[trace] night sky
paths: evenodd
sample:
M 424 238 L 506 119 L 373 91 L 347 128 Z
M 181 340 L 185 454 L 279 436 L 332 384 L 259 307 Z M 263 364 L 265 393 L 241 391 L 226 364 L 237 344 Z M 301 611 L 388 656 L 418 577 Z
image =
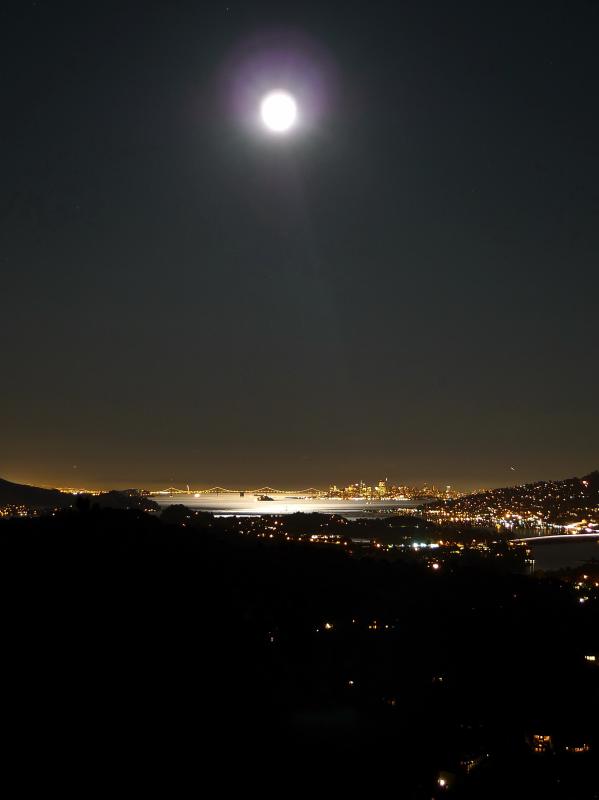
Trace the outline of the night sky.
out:
M 582 474 L 599 466 L 597 335 L 599 216 L 599 4 L 591 2 L 235 2 L 60 3 L 39 1 L 14 3 L 0 11 L 2 109 L 0 133 L 0 238 L 2 373 L 0 400 L 0 475 L 13 480 L 64 486 L 153 486 L 177 484 L 302 488 L 361 479 L 481 487 Z M 252 122 L 263 89 L 282 87 L 295 94 L 302 124 L 285 136 L 275 137 Z

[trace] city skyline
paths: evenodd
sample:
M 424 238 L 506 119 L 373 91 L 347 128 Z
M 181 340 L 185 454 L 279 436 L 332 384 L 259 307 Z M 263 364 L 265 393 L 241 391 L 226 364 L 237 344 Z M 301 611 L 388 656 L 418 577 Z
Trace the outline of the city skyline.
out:
M 418 492 L 422 490 L 434 489 L 440 494 L 462 496 L 494 489 L 518 487 L 545 481 L 553 482 L 568 479 L 572 476 L 564 475 L 535 477 L 529 480 L 519 480 L 514 467 L 510 471 L 511 478 L 502 483 L 495 485 L 491 483 L 473 482 L 469 484 L 449 483 L 442 480 L 400 480 L 387 477 L 368 480 L 351 478 L 347 480 L 329 480 L 319 483 L 306 481 L 292 485 L 285 485 L 277 481 L 247 482 L 220 482 L 212 480 L 197 481 L 182 479 L 145 481 L 129 480 L 98 482 L 87 482 L 80 480 L 76 472 L 66 477 L 75 478 L 72 482 L 56 480 L 43 481 L 15 475 L 1 474 L 0 478 L 21 484 L 76 492 L 133 489 L 147 490 L 154 492 L 171 489 L 181 492 L 197 492 L 206 493 L 213 489 L 230 493 L 259 491 L 267 489 L 282 493 L 298 493 L 312 491 L 324 494 L 330 494 L 334 492 L 349 494 L 361 488 L 374 495 L 383 483 L 394 489 Z M 588 470 L 577 473 L 579 477 L 597 470 Z

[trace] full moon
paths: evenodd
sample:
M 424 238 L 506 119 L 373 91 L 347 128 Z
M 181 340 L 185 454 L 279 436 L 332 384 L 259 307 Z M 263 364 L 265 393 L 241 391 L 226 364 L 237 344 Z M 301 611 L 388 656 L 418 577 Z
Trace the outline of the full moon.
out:
M 271 131 L 275 133 L 285 133 L 294 125 L 297 115 L 297 105 L 295 99 L 291 95 L 286 92 L 277 90 L 270 93 L 264 97 L 261 103 L 261 115 L 264 125 Z

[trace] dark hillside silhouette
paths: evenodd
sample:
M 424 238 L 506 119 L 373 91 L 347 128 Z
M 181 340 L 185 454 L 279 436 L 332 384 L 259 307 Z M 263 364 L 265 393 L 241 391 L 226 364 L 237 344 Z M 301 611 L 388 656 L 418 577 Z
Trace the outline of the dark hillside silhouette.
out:
M 82 498 L 88 498 L 88 504 L 103 507 L 120 509 L 137 508 L 144 510 L 158 510 L 158 505 L 148 498 L 133 490 L 125 492 L 114 491 L 104 492 L 98 495 L 75 495 L 57 490 L 15 483 L 0 478 L 0 506 L 24 506 L 30 509 L 61 509 L 75 507 Z
M 54 507 L 65 508 L 73 505 L 73 496 L 59 491 L 55 489 L 48 489 L 22 484 L 13 483 L 4 479 L 0 478 L 0 505 L 23 505 L 32 508 L 50 508 Z
M 112 760 L 148 765 L 171 786 L 183 775 L 198 789 L 211 780 L 257 785 L 268 775 L 266 791 L 316 779 L 317 767 L 329 770 L 341 784 L 373 776 L 401 782 L 401 797 L 431 797 L 441 770 L 451 773 L 456 797 L 504 797 L 517 773 L 524 786 L 546 796 L 577 797 L 578 786 L 589 787 L 595 777 L 591 758 L 566 756 L 564 748 L 578 737 L 597 748 L 598 681 L 583 654 L 599 650 L 599 619 L 596 605 L 581 606 L 561 582 L 469 566 L 438 575 L 416 563 L 351 557 L 341 548 L 242 536 L 208 516 L 193 529 L 134 510 L 91 509 L 0 523 L 0 581 L 3 615 L 4 727 L 12 732 L 7 757 L 15 757 L 34 726 L 50 762 L 67 750 L 71 761 L 95 771 L 107 746 Z M 527 743 L 528 736 L 547 730 L 554 738 L 561 794 L 552 794 L 554 771 L 539 777 L 538 760 Z M 473 759 L 481 765 L 469 780 L 462 764 Z

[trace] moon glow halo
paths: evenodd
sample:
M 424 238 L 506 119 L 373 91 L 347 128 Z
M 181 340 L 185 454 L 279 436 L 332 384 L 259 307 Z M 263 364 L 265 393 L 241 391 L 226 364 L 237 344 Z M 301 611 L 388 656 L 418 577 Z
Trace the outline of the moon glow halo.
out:
M 277 134 L 287 133 L 295 124 L 297 117 L 297 105 L 293 96 L 282 90 L 275 90 L 266 95 L 262 100 L 260 107 L 260 112 L 263 124 L 271 132 Z

